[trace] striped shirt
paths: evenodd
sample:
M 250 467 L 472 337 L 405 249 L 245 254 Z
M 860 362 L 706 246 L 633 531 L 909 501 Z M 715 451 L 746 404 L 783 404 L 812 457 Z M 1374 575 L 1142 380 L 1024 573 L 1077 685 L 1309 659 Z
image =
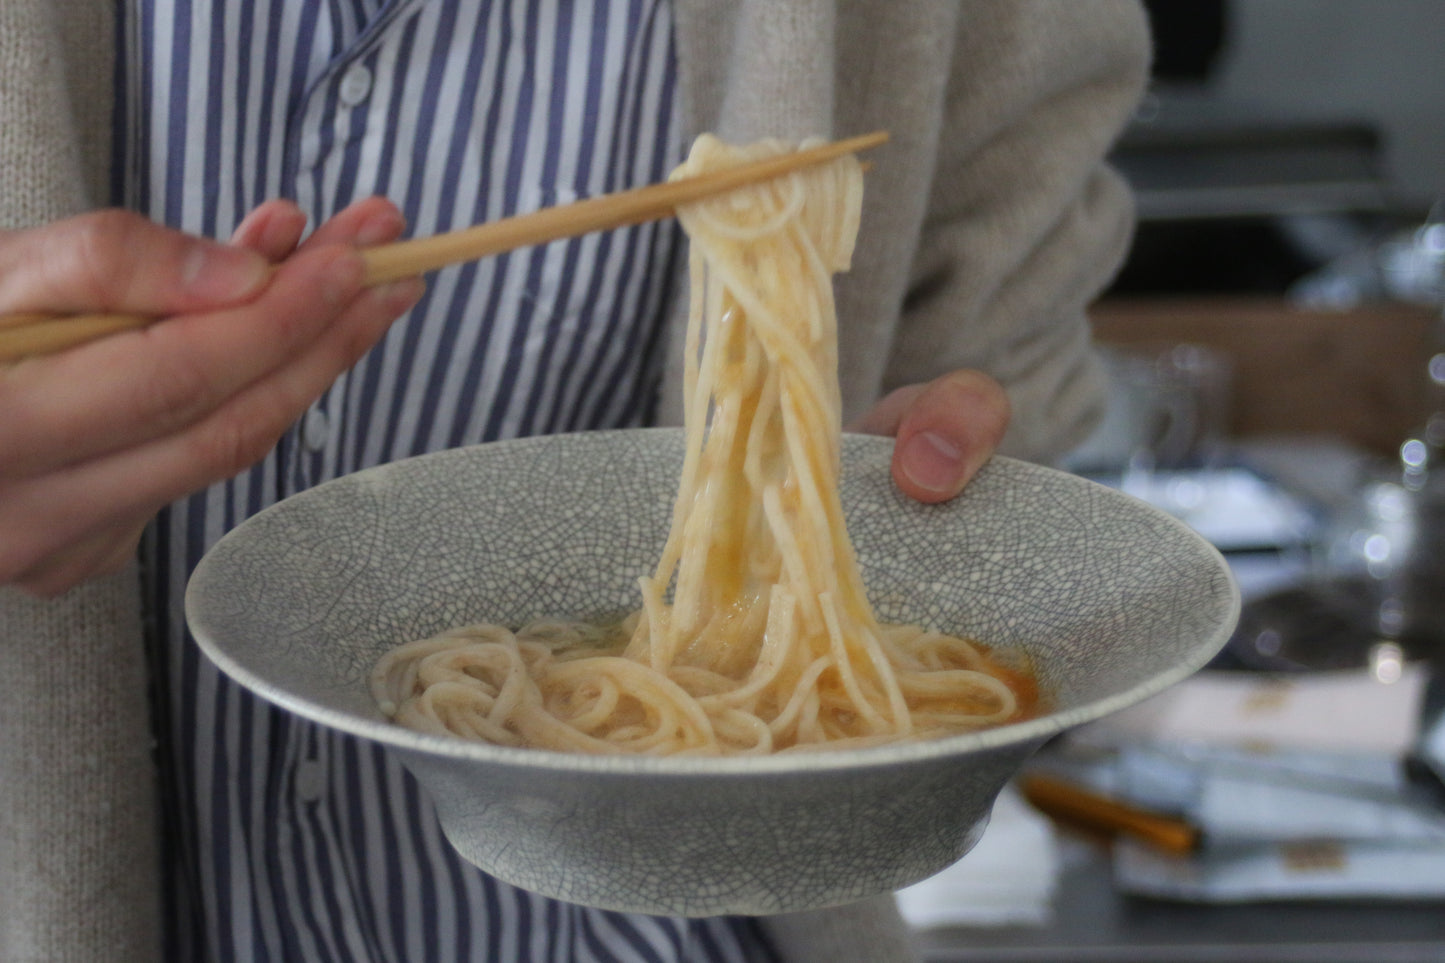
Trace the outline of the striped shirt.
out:
M 223 532 L 264 507 L 321 481 L 386 461 L 452 446 L 543 432 L 643 424 L 658 383 L 663 315 L 681 264 L 678 228 L 661 222 L 554 244 L 439 272 L 424 299 L 361 363 L 337 381 L 260 465 L 164 511 L 148 535 L 145 551 L 167 839 L 169 958 L 181 960 L 414 961 L 751 961 L 771 958 L 754 924 L 737 919 L 675 920 L 604 912 L 552 901 L 497 882 L 459 859 L 441 835 L 429 804 L 409 775 L 377 747 L 305 722 L 249 695 L 215 670 L 186 635 L 180 604 L 190 569 Z M 414 234 L 427 234 L 664 178 L 679 155 L 671 17 L 668 0 L 130 0 L 122 14 L 117 193 L 121 202 L 169 225 L 222 238 L 264 198 L 291 197 L 319 224 L 357 197 L 382 193 L 400 205 Z

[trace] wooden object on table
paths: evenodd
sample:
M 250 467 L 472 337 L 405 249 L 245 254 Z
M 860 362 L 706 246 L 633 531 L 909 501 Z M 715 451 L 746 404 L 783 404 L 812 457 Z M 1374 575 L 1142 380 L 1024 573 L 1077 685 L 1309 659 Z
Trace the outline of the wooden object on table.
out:
M 1276 298 L 1195 298 L 1104 299 L 1091 309 L 1096 338 L 1100 343 L 1123 346 L 1165 342 L 1191 342 L 1222 350 L 1234 364 L 1229 431 L 1236 437 L 1289 434 L 1332 434 L 1372 452 L 1393 457 L 1401 443 L 1423 424 L 1426 413 L 1426 364 L 1432 351 L 1431 332 L 1438 312 L 1423 306 L 1384 304 L 1339 311 L 1301 309 Z
M 1065 825 L 1111 838 L 1124 834 L 1172 855 L 1188 855 L 1196 849 L 1202 838 L 1197 828 L 1182 819 L 1144 809 L 1115 800 L 1079 785 L 1043 773 L 1035 772 L 1020 776 L 1019 786 L 1024 797 L 1039 811 Z

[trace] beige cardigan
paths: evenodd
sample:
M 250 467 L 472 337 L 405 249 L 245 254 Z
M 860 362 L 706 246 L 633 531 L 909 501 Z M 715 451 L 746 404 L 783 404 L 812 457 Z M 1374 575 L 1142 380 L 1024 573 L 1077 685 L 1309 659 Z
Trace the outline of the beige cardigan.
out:
M 855 267 L 839 284 L 841 378 L 849 417 L 858 414 L 885 389 L 966 365 L 990 371 L 1008 387 L 1015 413 L 1004 450 L 1028 458 L 1051 458 L 1081 436 L 1100 390 L 1083 309 L 1118 266 L 1133 223 L 1125 189 L 1100 161 L 1140 93 L 1147 74 L 1148 38 L 1142 11 L 1129 0 L 675 0 L 686 127 L 729 137 L 843 135 L 886 127 L 893 140 L 874 155 Z M 155 960 L 158 927 L 154 800 L 136 575 L 132 570 L 43 603 L 0 588 L 0 961 Z M 106 194 L 113 0 L 2 0 L 0 21 L 0 229 L 32 225 L 84 210 Z M 908 957 L 906 934 L 888 899 L 859 907 L 771 919 L 768 928 L 788 960 L 883 961 Z M 668 381 L 665 411 L 679 411 L 676 381 Z

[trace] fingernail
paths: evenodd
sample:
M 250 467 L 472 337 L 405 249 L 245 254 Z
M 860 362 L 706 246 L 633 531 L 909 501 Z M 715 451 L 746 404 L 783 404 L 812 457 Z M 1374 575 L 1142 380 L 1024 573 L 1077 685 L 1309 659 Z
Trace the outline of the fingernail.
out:
M 291 203 L 279 204 L 265 224 L 262 237 L 263 251 L 289 251 L 294 248 L 298 238 L 304 231 L 307 217 Z
M 385 283 L 374 289 L 372 293 L 386 305 L 389 311 L 398 314 L 408 310 L 417 303 L 425 292 L 426 284 L 422 278 L 408 278 Z
M 901 453 L 901 469 L 910 481 L 927 491 L 941 493 L 950 492 L 957 487 L 964 469 L 963 452 L 960 447 L 935 432 L 923 431 L 910 438 Z
M 368 246 L 390 241 L 401 234 L 405 226 L 404 220 L 397 212 L 388 210 L 374 214 L 363 223 L 357 232 L 356 241 L 360 246 Z
M 183 285 L 189 293 L 207 301 L 226 302 L 244 298 L 258 291 L 268 276 L 268 266 L 262 258 L 241 248 L 221 244 L 203 243 L 193 245 L 186 255 L 182 264 L 181 279 Z

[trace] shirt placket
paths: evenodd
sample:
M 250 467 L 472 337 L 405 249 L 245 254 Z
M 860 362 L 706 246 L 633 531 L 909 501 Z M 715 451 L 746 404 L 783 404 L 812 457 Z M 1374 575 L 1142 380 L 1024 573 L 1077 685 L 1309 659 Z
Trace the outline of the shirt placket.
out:
M 286 190 L 315 223 L 337 212 L 326 207 L 326 191 L 317 187 L 326 178 L 328 166 L 343 161 L 345 153 L 358 149 L 348 133 L 358 121 L 367 125 L 387 123 L 384 110 L 373 111 L 372 97 L 382 60 L 378 54 L 388 39 L 431 0 L 396 0 L 381 7 L 371 21 L 328 62 L 309 87 L 292 117 L 287 154 Z M 284 470 L 282 497 L 310 487 L 347 470 L 339 462 L 339 449 L 348 375 L 344 372 L 290 429 L 282 444 Z

